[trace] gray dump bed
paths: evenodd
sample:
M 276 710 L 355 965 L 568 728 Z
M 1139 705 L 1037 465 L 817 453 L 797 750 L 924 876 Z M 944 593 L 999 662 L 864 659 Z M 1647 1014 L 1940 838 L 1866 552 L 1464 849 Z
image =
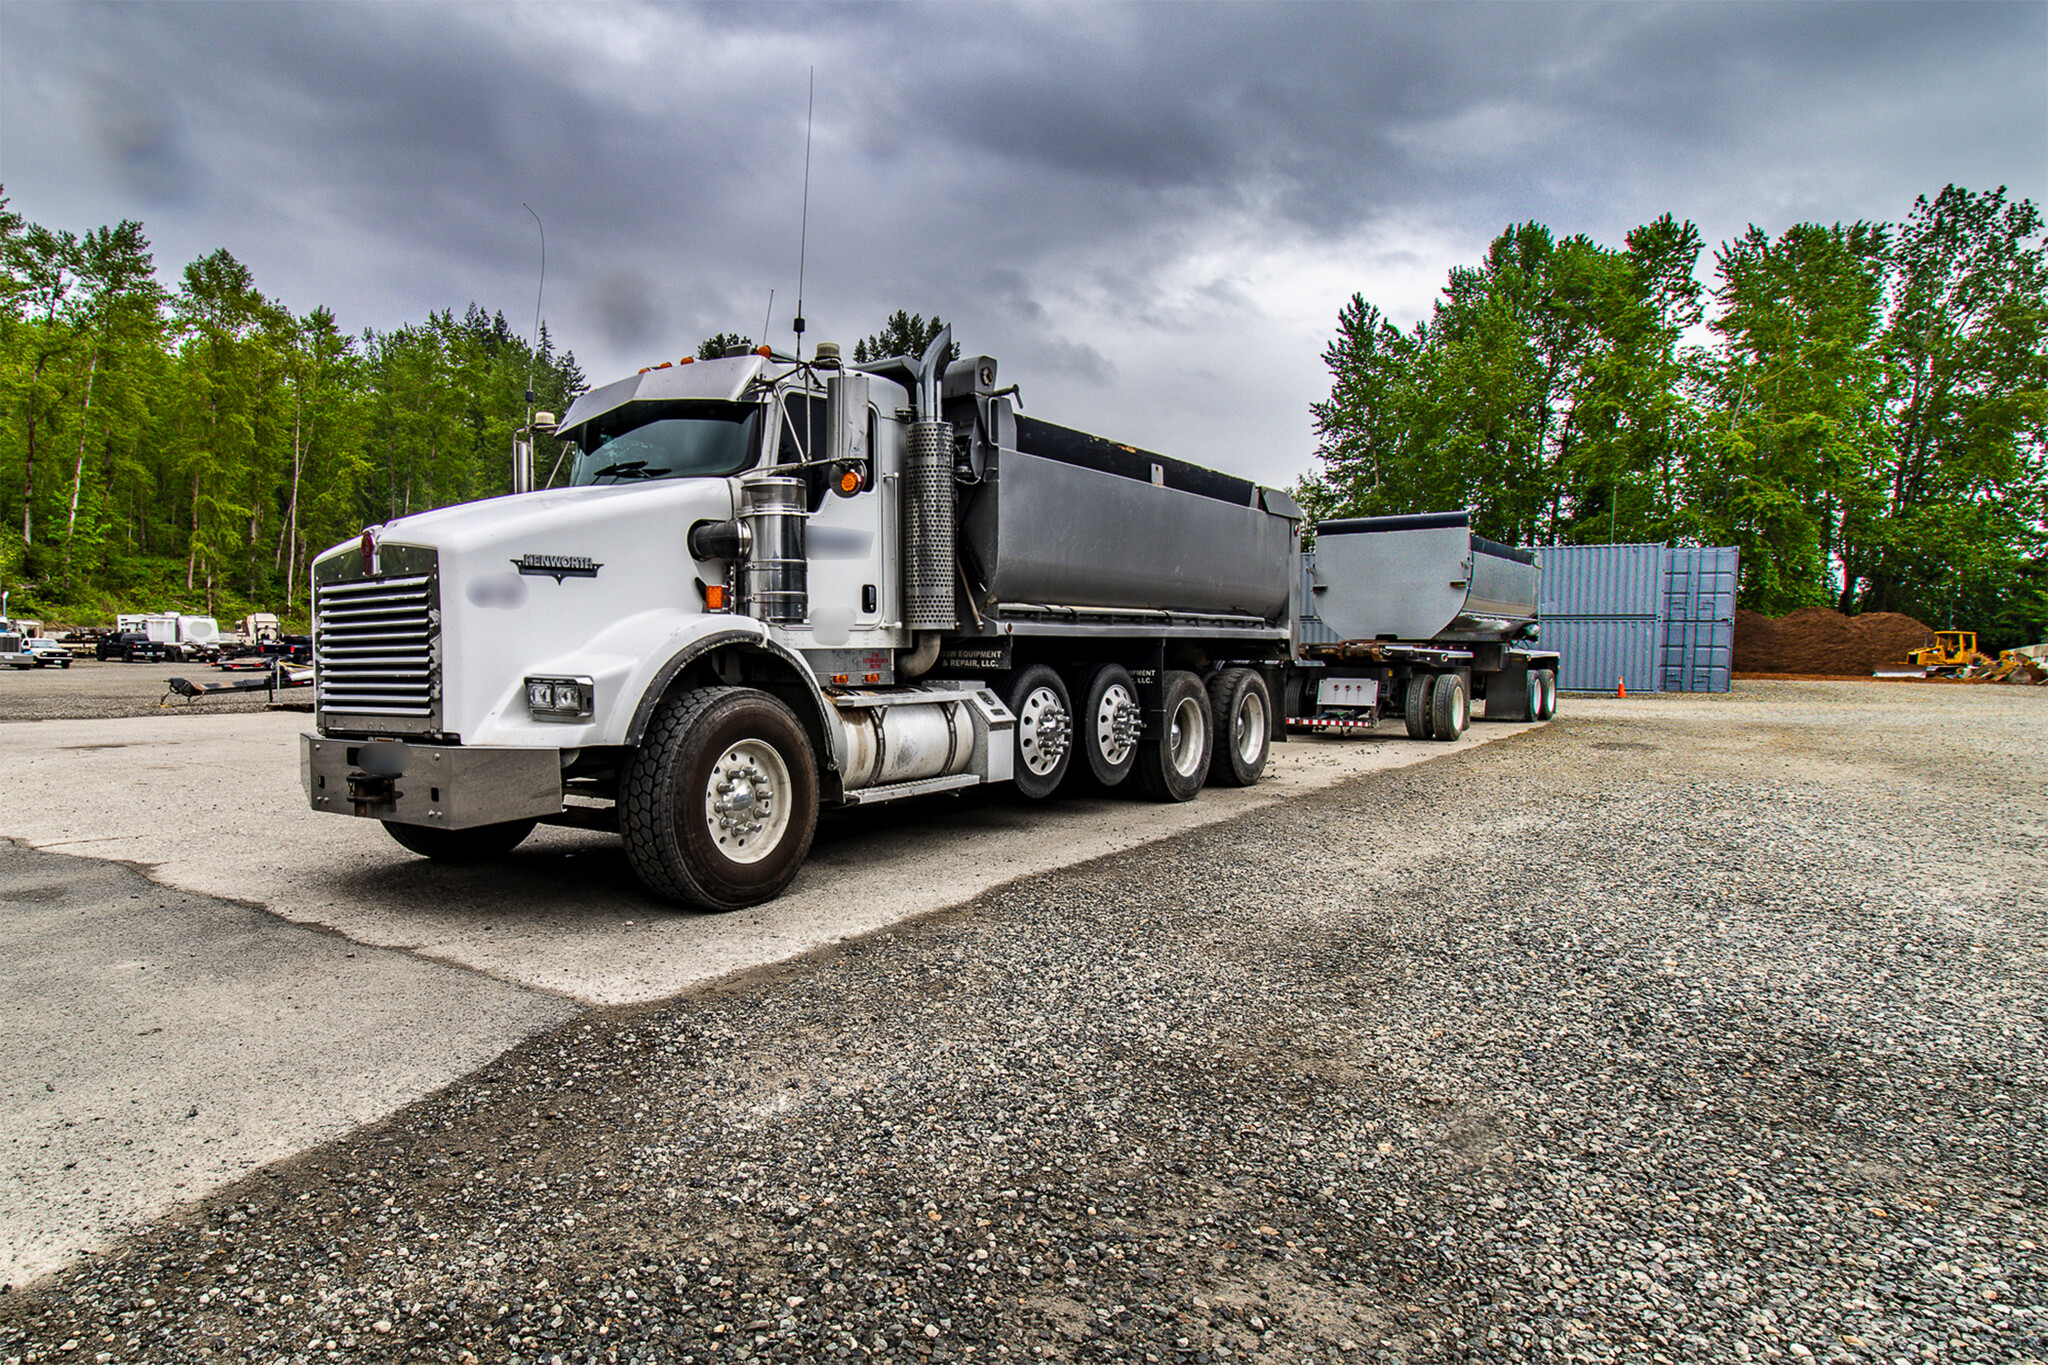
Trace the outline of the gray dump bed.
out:
M 1014 445 L 1000 449 L 982 481 L 961 491 L 962 540 L 971 572 L 998 616 L 1042 608 L 1147 611 L 1253 619 L 1284 628 L 1295 563 L 1299 510 L 1286 494 L 1207 469 L 1020 416 Z
M 1314 612 L 1333 639 L 1462 642 L 1503 642 L 1523 636 L 1537 617 L 1540 558 L 1533 552 L 1501 545 L 1471 533 L 1469 511 L 1332 520 L 1319 524 L 1308 573 Z

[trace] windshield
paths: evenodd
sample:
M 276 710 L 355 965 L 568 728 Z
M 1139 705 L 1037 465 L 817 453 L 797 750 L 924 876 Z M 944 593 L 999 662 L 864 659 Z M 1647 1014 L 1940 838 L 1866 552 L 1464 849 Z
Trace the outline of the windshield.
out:
M 759 447 L 759 406 L 721 401 L 630 404 L 582 425 L 583 448 L 578 450 L 570 475 L 571 485 L 612 484 L 637 480 L 691 477 L 720 477 L 736 474 L 753 463 Z

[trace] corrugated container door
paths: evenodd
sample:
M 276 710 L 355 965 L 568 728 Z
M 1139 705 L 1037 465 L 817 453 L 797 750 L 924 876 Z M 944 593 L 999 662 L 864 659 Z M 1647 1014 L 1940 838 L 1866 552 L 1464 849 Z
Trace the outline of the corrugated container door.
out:
M 1730 687 L 1738 559 L 1735 547 L 1678 547 L 1669 551 L 1666 585 L 1666 624 L 1660 660 L 1660 685 L 1664 690 L 1722 692 Z
M 1559 687 L 1568 690 L 1613 692 L 1619 683 L 1640 691 L 1657 691 L 1667 584 L 1666 547 L 1660 544 L 1558 545 L 1542 547 L 1541 618 L 1541 644 L 1561 652 Z

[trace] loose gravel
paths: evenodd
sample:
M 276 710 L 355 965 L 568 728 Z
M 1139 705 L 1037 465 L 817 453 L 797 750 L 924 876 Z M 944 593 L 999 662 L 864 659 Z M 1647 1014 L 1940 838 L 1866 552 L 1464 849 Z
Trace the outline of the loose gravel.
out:
M 2048 696 L 1771 683 L 1725 698 L 1599 706 L 1471 754 L 1371 777 L 1116 857 L 1016 883 L 953 912 L 659 1006 L 588 1014 L 382 1124 L 253 1178 L 99 1259 L 0 1298 L 0 1357 L 12 1361 L 1145 1361 L 2036 1361 L 2048 1359 L 2047 795 Z
M 63 719 L 100 719 L 169 715 L 197 715 L 264 710 L 271 703 L 265 691 L 217 693 L 188 698 L 171 692 L 167 681 L 175 675 L 196 683 L 230 681 L 251 677 L 246 673 L 229 673 L 203 663 L 134 663 L 81 659 L 68 668 L 0 669 L 0 723 Z M 309 690 L 280 692 L 279 701 L 288 704 L 309 695 Z

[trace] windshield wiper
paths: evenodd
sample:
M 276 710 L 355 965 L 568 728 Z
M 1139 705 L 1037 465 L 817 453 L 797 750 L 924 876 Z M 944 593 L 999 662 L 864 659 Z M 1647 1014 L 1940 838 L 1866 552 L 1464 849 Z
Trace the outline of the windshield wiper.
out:
M 667 467 L 648 469 L 646 460 L 634 460 L 610 464 L 599 469 L 590 476 L 593 480 L 611 476 L 626 478 L 651 478 L 665 475 L 671 472 Z

